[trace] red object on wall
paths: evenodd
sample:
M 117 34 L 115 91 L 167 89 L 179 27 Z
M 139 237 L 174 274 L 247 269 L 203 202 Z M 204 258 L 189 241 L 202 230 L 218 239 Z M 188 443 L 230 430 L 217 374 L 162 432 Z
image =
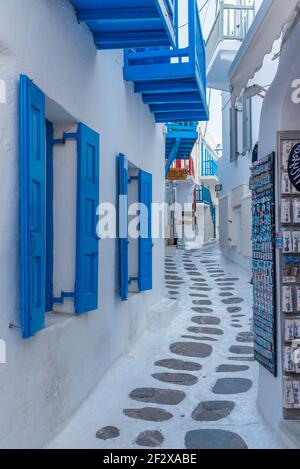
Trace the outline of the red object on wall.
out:
M 189 175 L 191 175 L 191 176 L 195 177 L 194 162 L 191 156 L 189 159 Z

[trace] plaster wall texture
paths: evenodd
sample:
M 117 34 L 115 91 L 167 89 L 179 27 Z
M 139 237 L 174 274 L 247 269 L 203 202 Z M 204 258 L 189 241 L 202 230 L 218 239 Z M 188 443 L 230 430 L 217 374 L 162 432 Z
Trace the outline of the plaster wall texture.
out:
M 0 104 L 0 208 L 0 324 L 1 338 L 6 342 L 8 364 L 0 366 L 0 447 L 36 448 L 42 446 L 71 415 L 116 359 L 127 352 L 146 328 L 149 307 L 160 301 L 163 295 L 163 276 L 164 240 L 155 240 L 153 254 L 154 286 L 151 292 L 132 296 L 128 302 L 121 303 L 118 290 L 118 248 L 116 240 L 102 240 L 100 244 L 99 275 L 99 310 L 77 318 L 70 314 L 51 316 L 46 329 L 30 340 L 22 341 L 19 329 L 8 329 L 8 323 L 20 324 L 20 284 L 19 219 L 18 86 L 20 73 L 27 74 L 47 95 L 47 117 L 54 119 L 57 126 L 71 126 L 79 120 L 99 132 L 101 137 L 101 201 L 116 203 L 116 154 L 123 152 L 133 164 L 153 174 L 153 201 L 164 201 L 164 147 L 162 127 L 155 124 L 154 118 L 142 101 L 141 96 L 133 93 L 133 84 L 123 81 L 123 51 L 97 52 L 90 32 L 84 24 L 78 25 L 71 4 L 66 0 L 1 0 L 0 7 L 0 78 L 6 82 L 6 104 Z M 55 152 L 55 290 L 73 287 L 75 247 L 75 186 L 76 164 L 75 148 L 68 142 L 67 147 Z M 72 313 L 72 305 L 68 304 L 64 313 Z
M 259 158 L 261 158 L 273 151 L 277 151 L 277 131 L 300 130 L 300 105 L 292 102 L 292 82 L 300 77 L 300 63 L 295 58 L 299 51 L 300 29 L 300 25 L 298 22 L 293 29 L 287 41 L 283 46 L 278 71 L 264 101 L 260 123 L 260 139 Z M 258 401 L 259 407 L 264 417 L 275 431 L 278 431 L 279 423 L 282 418 L 282 379 L 281 334 L 280 311 L 278 311 L 277 320 L 278 377 L 274 378 L 266 371 L 261 366 L 260 371 Z
M 230 108 L 231 106 L 230 93 L 222 93 L 223 111 L 222 110 L 223 122 L 222 126 L 223 132 L 223 156 L 219 161 L 220 182 L 223 187 L 220 197 L 223 198 L 234 192 L 237 188 L 243 185 L 249 187 L 250 170 L 252 163 L 252 151 L 238 157 L 236 161 L 230 162 Z M 248 270 L 252 267 L 249 258 L 249 247 L 251 244 L 251 228 L 246 219 L 251 219 L 251 204 L 249 204 L 249 196 L 244 192 L 240 198 L 239 204 L 242 211 L 241 217 L 237 216 L 233 216 L 233 222 L 241 221 L 241 226 L 233 226 L 234 233 L 242 232 L 242 244 L 241 248 L 234 245 L 222 246 L 223 253 L 234 262 L 238 263 L 242 267 Z M 248 86 L 258 84 L 268 89 L 276 74 L 278 66 L 278 60 L 272 60 L 275 54 L 280 48 L 281 39 L 274 43 L 272 51 L 265 59 L 262 67 L 256 74 L 254 78 L 249 81 Z M 263 102 L 259 96 L 252 97 L 252 147 L 259 141 L 260 125 L 260 118 Z M 242 114 L 238 113 L 238 151 L 243 154 L 242 119 Z M 220 223 L 220 232 L 226 230 L 224 223 Z M 222 238 L 226 237 L 225 231 L 221 236 Z M 239 109 L 242 109 L 241 104 L 237 104 Z

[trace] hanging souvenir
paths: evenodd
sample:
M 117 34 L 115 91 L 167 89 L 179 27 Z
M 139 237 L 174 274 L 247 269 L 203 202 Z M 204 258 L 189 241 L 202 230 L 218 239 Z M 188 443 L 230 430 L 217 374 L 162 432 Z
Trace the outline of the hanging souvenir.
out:
M 290 224 L 291 222 L 291 207 L 290 200 L 288 199 L 282 199 L 281 202 L 281 223 L 286 224 Z
M 300 198 L 295 198 L 293 204 L 293 222 L 297 224 L 300 224 Z
M 300 408 L 300 382 L 296 380 L 295 379 L 292 383 L 293 391 L 293 406 L 295 409 Z
M 294 331 L 293 336 L 294 334 L 293 340 L 296 339 L 300 339 L 300 319 L 295 319 L 294 322 Z
M 282 181 L 281 190 L 282 194 L 290 194 L 291 190 L 291 184 L 289 176 L 287 172 L 283 172 L 282 175 Z
M 295 253 L 300 253 L 300 231 L 295 231 L 292 233 L 292 237 L 293 251 Z
M 291 342 L 293 339 L 294 341 L 294 321 L 292 320 L 286 320 L 285 323 L 285 341 L 287 342 Z
M 293 305 L 292 292 L 292 288 L 287 286 L 284 286 L 282 290 L 283 290 L 282 301 L 282 310 L 287 313 L 292 313 L 293 311 Z
M 284 387 L 283 385 L 284 393 L 284 407 L 287 408 L 293 408 L 294 404 L 294 398 L 293 383 L 291 379 L 285 378 L 284 381 Z
M 295 372 L 295 365 L 293 359 L 293 351 L 292 347 L 288 346 L 286 346 L 284 350 L 284 368 L 287 373 L 291 373 Z
M 292 236 L 290 231 L 284 231 L 283 234 L 283 252 L 286 253 L 291 253 L 293 252 L 292 237 Z

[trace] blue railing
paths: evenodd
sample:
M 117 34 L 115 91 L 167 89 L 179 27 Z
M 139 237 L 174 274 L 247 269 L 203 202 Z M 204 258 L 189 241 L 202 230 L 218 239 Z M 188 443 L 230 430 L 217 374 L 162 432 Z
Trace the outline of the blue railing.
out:
M 125 50 L 124 65 L 124 80 L 135 82 L 135 93 L 142 93 L 144 102 L 150 106 L 150 110 L 154 113 L 157 122 L 207 121 L 209 117 L 209 112 L 206 100 L 206 70 L 205 47 L 196 0 L 188 0 L 189 12 L 189 47 L 172 49 L 167 47 L 145 48 L 133 48 Z
M 194 41 L 193 48 L 194 46 L 195 54 L 196 72 L 201 78 L 200 83 L 204 84 L 203 85 L 203 92 L 206 97 L 206 87 L 207 83 L 206 72 L 206 47 L 201 26 L 200 19 L 198 12 L 198 5 L 196 1 L 195 5 L 194 24 L 195 29 L 193 34 L 192 32 L 189 39 L 190 43 Z
M 201 173 L 202 177 L 218 177 L 219 173 L 218 163 L 215 160 L 211 159 L 210 160 L 206 160 L 202 161 L 202 169 Z
M 186 132 L 197 132 L 198 122 L 176 122 L 174 123 L 168 123 L 167 126 L 168 132 L 182 132 L 182 136 L 186 135 L 183 133 Z
M 210 205 L 212 202 L 211 194 L 209 188 L 203 185 L 201 185 L 197 190 L 197 196 L 196 198 L 198 203 L 203 203 L 207 205 Z

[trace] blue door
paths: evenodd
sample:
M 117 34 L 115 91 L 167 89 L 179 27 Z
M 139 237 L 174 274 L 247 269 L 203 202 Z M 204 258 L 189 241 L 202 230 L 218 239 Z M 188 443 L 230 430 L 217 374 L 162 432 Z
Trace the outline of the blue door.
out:
M 140 217 L 140 227 L 139 250 L 139 291 L 147 291 L 152 289 L 152 250 L 153 250 L 152 233 L 152 175 L 143 171 L 140 171 L 139 176 L 139 203 L 141 204 Z
M 119 207 L 119 272 L 120 292 L 121 300 L 125 302 L 128 298 L 129 272 L 128 265 L 128 160 L 124 155 L 120 154 L 117 158 L 118 170 L 118 185 Z
M 99 252 L 99 239 L 97 233 L 97 211 L 99 203 L 100 175 L 100 135 L 86 126 L 80 123 L 78 126 L 77 157 L 77 230 L 76 253 L 76 273 L 75 296 L 75 310 L 77 315 L 98 309 L 98 274 Z
M 22 75 L 20 81 L 20 192 L 21 214 L 21 292 L 22 314 L 22 332 L 24 338 L 29 338 L 45 327 L 45 291 L 46 269 L 46 169 L 45 146 L 45 97 L 42 91 L 34 85 L 28 77 Z

